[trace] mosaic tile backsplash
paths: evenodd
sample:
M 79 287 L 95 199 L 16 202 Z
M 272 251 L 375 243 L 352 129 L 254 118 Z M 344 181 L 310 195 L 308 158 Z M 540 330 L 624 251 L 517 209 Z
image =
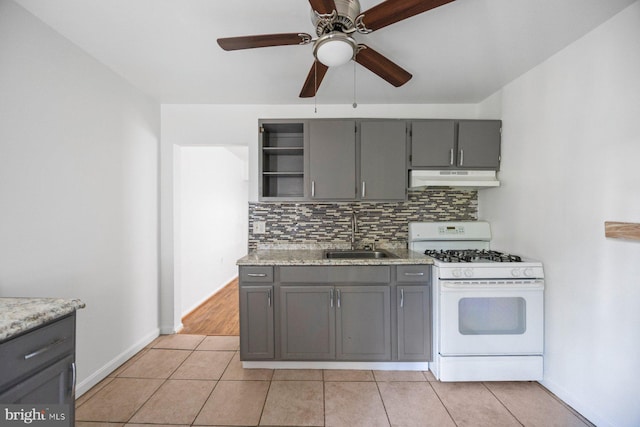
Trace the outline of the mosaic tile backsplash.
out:
M 277 248 L 313 247 L 330 248 L 347 248 L 351 245 L 352 216 L 355 212 L 357 220 L 356 244 L 358 248 L 374 244 L 378 247 L 406 247 L 408 235 L 408 223 L 419 221 L 454 221 L 477 220 L 478 205 L 477 191 L 473 190 L 427 189 L 429 190 L 408 192 L 408 200 L 401 202 L 349 202 L 323 203 L 269 202 L 249 203 L 249 250 Z M 255 234 L 253 224 L 257 221 L 265 221 L 265 234 Z

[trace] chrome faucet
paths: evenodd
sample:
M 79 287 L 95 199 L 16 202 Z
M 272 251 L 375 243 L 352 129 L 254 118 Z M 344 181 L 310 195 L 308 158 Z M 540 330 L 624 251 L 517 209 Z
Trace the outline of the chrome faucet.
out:
M 357 219 L 355 212 L 352 212 L 352 219 L 351 240 L 351 249 L 354 250 L 356 249 L 356 233 L 358 232 Z

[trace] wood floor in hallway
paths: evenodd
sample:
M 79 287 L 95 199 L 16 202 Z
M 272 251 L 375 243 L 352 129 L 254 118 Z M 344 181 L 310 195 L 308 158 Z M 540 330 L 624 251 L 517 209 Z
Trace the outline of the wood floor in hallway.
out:
M 239 335 L 239 305 L 238 282 L 236 278 L 214 295 L 198 307 L 182 318 L 183 328 L 179 333 L 183 334 L 212 335 Z

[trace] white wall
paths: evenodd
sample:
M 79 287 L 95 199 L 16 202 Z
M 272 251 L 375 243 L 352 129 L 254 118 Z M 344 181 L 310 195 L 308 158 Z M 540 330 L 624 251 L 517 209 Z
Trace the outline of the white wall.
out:
M 158 304 L 158 177 L 159 106 L 108 69 L 12 2 L 0 1 L 0 233 L 0 296 L 28 296 L 81 298 L 88 307 L 78 312 L 77 331 L 78 393 L 83 392 L 157 334 Z
M 542 259 L 546 273 L 545 385 L 599 426 L 636 426 L 640 425 L 640 261 L 640 242 L 604 238 L 604 220 L 640 222 L 640 3 L 636 2 L 612 19 L 506 87 L 487 102 L 485 114 L 490 115 L 502 109 L 503 133 L 501 188 L 480 191 L 480 217 L 492 221 L 494 236 L 493 246 Z M 501 106 L 496 107 L 496 97 L 501 98 Z
M 246 254 L 248 237 L 248 217 L 247 212 L 248 190 L 247 167 L 247 147 L 186 146 L 179 147 L 179 168 L 176 172 L 179 177 L 176 186 L 176 227 L 180 227 L 176 244 L 176 282 L 181 291 L 181 310 L 182 316 L 192 310 L 238 275 L 235 261 Z

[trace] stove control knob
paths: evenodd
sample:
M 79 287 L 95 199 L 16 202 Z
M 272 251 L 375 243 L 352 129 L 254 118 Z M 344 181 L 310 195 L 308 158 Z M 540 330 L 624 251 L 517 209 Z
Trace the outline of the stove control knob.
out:
M 532 268 L 526 268 L 524 271 L 524 276 L 528 277 L 532 277 L 534 274 L 534 272 Z
M 467 277 L 472 277 L 473 275 L 473 270 L 471 269 L 465 269 L 464 271 L 464 275 Z
M 459 269 L 455 269 L 452 271 L 452 275 L 457 278 L 461 277 L 462 273 L 463 272 Z
M 511 275 L 514 277 L 519 277 L 521 274 L 521 270 L 518 268 L 514 268 L 513 270 L 512 268 Z

